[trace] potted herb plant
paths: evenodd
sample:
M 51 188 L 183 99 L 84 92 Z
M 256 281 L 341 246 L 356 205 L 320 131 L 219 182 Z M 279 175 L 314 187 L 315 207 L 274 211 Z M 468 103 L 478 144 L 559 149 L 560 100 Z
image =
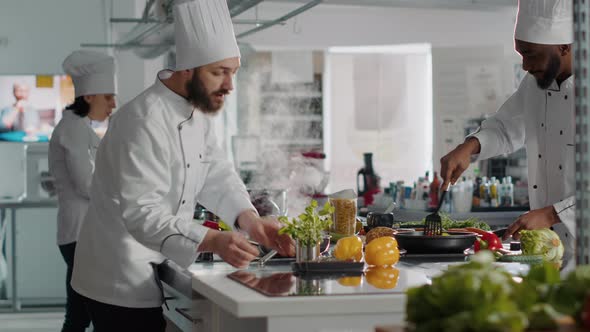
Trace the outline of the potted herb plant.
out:
M 305 207 L 305 212 L 300 215 L 296 218 L 289 219 L 287 216 L 279 217 L 279 219 L 285 226 L 279 230 L 279 234 L 287 234 L 295 240 L 296 244 L 296 262 L 311 261 L 317 259 L 320 255 L 320 245 L 324 235 L 323 233 L 332 223 L 332 215 L 335 209 L 327 202 L 320 211 L 317 211 L 318 204 L 316 200 L 312 200 L 309 206 Z

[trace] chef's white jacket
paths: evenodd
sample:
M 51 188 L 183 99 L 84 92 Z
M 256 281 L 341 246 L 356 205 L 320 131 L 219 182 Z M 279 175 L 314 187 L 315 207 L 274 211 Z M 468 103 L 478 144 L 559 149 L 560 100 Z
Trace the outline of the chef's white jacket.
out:
M 526 145 L 528 168 L 528 189 L 531 210 L 553 205 L 562 223 L 554 225 L 553 229 L 558 233 L 567 251 L 574 252 L 575 244 L 575 124 L 574 101 L 574 79 L 572 75 L 558 86 L 555 80 L 548 89 L 544 90 L 538 87 L 534 76 L 527 74 L 522 81 L 518 89 L 502 106 L 497 113 L 483 122 L 481 127 L 473 136 L 477 137 L 481 145 L 481 151 L 477 159 L 485 159 L 504 154 L 511 153 Z
M 100 142 L 99 138 L 91 127 L 91 120 L 87 117 L 81 117 L 66 109 L 60 121 L 54 130 L 49 145 L 49 171 L 55 179 L 55 183 L 58 199 L 58 212 L 57 245 L 64 245 L 77 241 L 80 227 L 88 209 L 89 199 L 89 191 L 94 169 L 94 162 L 96 151 Z
M 212 119 L 193 107 L 187 100 L 166 87 L 158 78 L 155 84 L 120 109 L 111 119 L 108 130 L 97 152 L 95 173 L 91 191 L 91 202 L 78 241 L 71 285 L 79 293 L 97 301 L 118 306 L 142 308 L 160 306 L 163 300 L 150 263 L 161 263 L 165 258 L 169 258 L 186 268 L 197 257 L 197 248 L 207 232 L 206 228 L 193 221 L 194 208 L 198 202 L 217 215 L 229 225 L 233 225 L 239 214 L 247 210 L 254 210 L 244 185 L 217 144 Z M 159 76 L 169 74 L 161 71 Z

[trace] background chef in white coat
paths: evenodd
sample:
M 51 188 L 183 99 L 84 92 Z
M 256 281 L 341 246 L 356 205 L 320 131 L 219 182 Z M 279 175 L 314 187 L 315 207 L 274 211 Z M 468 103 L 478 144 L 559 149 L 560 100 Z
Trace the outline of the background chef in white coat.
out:
M 185 267 L 194 261 L 199 251 L 212 251 L 233 266 L 244 267 L 259 254 L 240 231 L 222 232 L 205 228 L 192 220 L 197 201 L 230 225 L 248 234 L 250 238 L 285 255 L 294 255 L 294 246 L 290 237 L 277 235 L 280 225 L 277 220 L 260 218 L 251 203 L 245 187 L 217 143 L 211 116 L 223 107 L 225 96 L 233 90 L 232 80 L 240 65 L 240 56 L 226 0 L 198 0 L 178 4 L 175 9 L 176 71 L 160 71 L 154 84 L 118 111 L 110 120 L 109 128 L 98 149 L 89 209 L 82 227 L 76 251 L 72 287 L 85 298 L 96 331 L 164 331 L 165 325 L 161 306 L 164 301 L 152 266 L 168 258 Z
M 468 137 L 466 141 L 441 159 L 441 174 L 444 180 L 443 188 L 450 183 L 454 183 L 473 160 L 480 160 L 513 152 L 525 145 L 527 154 L 529 195 L 531 211 L 518 218 L 508 229 L 504 237 L 512 236 L 518 239 L 520 230 L 527 229 L 552 228 L 559 234 L 567 251 L 574 253 L 575 243 L 575 145 L 574 78 L 572 74 L 573 12 L 573 2 L 566 0 L 520 0 L 515 32 L 515 50 L 522 56 L 523 70 L 528 72 L 515 93 L 505 102 L 496 114 L 484 121 L 478 131 Z
M 75 101 L 64 110 L 62 118 L 53 132 L 49 145 L 49 169 L 55 180 L 58 198 L 58 214 L 57 243 L 67 266 L 66 283 L 67 295 L 66 312 L 62 332 L 71 331 L 84 331 L 89 325 L 90 319 L 82 298 L 70 287 L 76 245 L 81 224 L 88 209 L 90 186 L 94 169 L 94 159 L 100 140 L 90 125 L 95 121 L 101 122 L 107 119 L 115 106 L 115 58 L 99 52 L 82 50 L 71 53 L 63 62 L 63 71 L 72 77 L 75 91 Z

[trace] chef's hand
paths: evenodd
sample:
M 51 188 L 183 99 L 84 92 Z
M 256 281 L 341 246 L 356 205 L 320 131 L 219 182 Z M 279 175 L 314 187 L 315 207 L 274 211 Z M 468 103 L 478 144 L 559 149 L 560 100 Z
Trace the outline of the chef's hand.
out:
M 548 206 L 543 208 L 530 211 L 522 215 L 512 224 L 508 228 L 504 234 L 503 239 L 506 240 L 511 236 L 516 240 L 520 239 L 520 230 L 532 230 L 536 229 L 549 228 L 555 224 L 561 222 L 553 206 Z
M 226 262 L 235 267 L 240 268 L 247 267 L 249 263 L 259 255 L 259 250 L 249 242 L 245 236 L 237 232 L 222 232 L 214 230 L 208 230 L 206 235 L 199 247 L 197 251 L 207 251 L 212 252 L 218 255 Z
M 480 152 L 481 147 L 478 138 L 470 137 L 463 143 L 458 146 L 442 158 L 441 159 L 441 171 L 440 173 L 443 179 L 443 184 L 441 188 L 447 188 L 456 182 L 464 171 L 469 167 L 471 160 L 471 156 Z
M 240 214 L 237 221 L 240 228 L 249 234 L 250 238 L 264 246 L 264 247 L 276 250 L 281 256 L 294 256 L 295 254 L 294 241 L 287 235 L 279 235 L 278 232 L 282 225 L 276 218 L 270 217 L 261 218 L 254 211 L 245 211 Z

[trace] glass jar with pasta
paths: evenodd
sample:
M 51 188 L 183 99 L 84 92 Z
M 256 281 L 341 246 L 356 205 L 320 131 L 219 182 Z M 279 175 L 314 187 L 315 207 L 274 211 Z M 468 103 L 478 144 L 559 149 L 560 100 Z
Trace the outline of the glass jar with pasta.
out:
M 351 235 L 355 234 L 356 219 L 357 209 L 357 199 L 337 198 L 330 198 L 330 203 L 335 209 L 333 215 L 333 221 L 330 232 L 343 235 Z

